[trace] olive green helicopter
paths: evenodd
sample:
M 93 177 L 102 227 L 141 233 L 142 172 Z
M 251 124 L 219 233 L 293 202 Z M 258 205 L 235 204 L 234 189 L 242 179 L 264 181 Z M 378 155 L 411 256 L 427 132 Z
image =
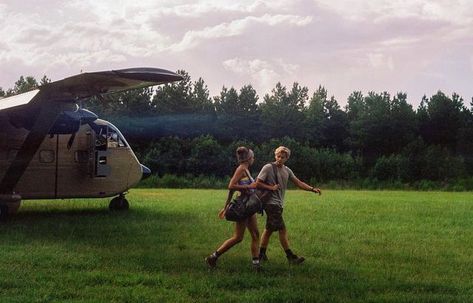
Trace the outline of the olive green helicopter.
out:
M 154 68 L 132 68 L 118 70 L 84 73 L 46 84 L 34 90 L 22 94 L 0 99 L 0 220 L 4 220 L 10 215 L 16 213 L 22 200 L 33 199 L 98 198 L 115 196 L 108 205 L 111 210 L 129 209 L 129 204 L 125 197 L 127 190 L 135 185 L 143 178 L 151 174 L 150 170 L 139 162 L 129 144 L 119 130 L 109 122 L 98 118 L 96 114 L 77 105 L 95 96 L 99 97 L 111 93 L 157 85 L 182 80 L 181 76 L 171 71 Z

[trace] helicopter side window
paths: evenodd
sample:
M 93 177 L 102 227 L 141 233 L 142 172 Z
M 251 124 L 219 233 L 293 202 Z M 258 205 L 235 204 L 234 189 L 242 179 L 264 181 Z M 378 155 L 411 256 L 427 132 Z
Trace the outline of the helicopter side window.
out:
M 95 128 L 96 137 L 95 142 L 95 149 L 99 151 L 104 151 L 108 148 L 126 147 L 126 142 L 122 137 L 120 133 L 115 129 L 111 127 L 104 125 L 100 125 Z
M 95 142 L 96 150 L 106 150 L 107 148 L 107 126 L 100 126 L 100 127 L 96 133 L 96 138 Z
M 110 148 L 123 147 L 127 146 L 124 143 L 124 142 L 116 131 L 110 128 L 108 130 L 108 140 L 107 140 L 109 149 Z

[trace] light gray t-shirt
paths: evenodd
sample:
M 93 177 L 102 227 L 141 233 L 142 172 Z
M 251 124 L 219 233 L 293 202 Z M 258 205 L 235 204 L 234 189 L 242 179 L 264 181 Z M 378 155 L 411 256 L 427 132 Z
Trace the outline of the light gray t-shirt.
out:
M 275 204 L 283 207 L 284 203 L 284 198 L 289 178 L 292 180 L 296 177 L 295 176 L 291 169 L 284 165 L 281 167 L 276 166 L 276 170 L 278 175 L 278 179 L 280 187 L 277 191 L 272 191 L 271 196 L 267 204 Z M 268 184 L 272 185 L 276 184 L 276 182 L 272 166 L 269 162 L 262 168 L 257 178 Z

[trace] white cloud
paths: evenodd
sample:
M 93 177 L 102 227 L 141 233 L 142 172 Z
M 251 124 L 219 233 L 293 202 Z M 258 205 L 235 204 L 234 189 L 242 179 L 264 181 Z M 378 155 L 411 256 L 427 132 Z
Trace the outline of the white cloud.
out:
M 274 26 L 284 24 L 291 26 L 299 26 L 299 27 L 308 25 L 312 20 L 311 16 L 304 17 L 293 15 L 272 15 L 266 14 L 260 17 L 255 17 L 251 16 L 241 19 L 235 20 L 229 23 L 224 23 L 211 27 L 207 27 L 202 30 L 196 31 L 193 30 L 186 33 L 181 41 L 171 46 L 170 49 L 176 51 L 183 51 L 194 47 L 204 40 L 215 39 L 240 35 L 251 27 L 259 24 L 262 25 Z
M 299 69 L 299 65 L 295 64 L 287 63 L 285 62 L 280 58 L 275 61 L 279 64 L 286 74 L 293 74 Z
M 392 56 L 387 56 L 383 54 L 379 53 L 368 53 L 368 59 L 370 63 L 370 65 L 374 68 L 381 68 L 379 69 L 387 68 L 390 70 L 394 70 L 394 66 Z
M 268 92 L 273 88 L 275 84 L 283 79 L 285 79 L 289 76 L 293 76 L 299 68 L 299 66 L 292 64 L 287 64 L 281 59 L 271 61 L 256 59 L 249 60 L 238 58 L 232 58 L 234 59 L 229 59 L 223 62 L 223 65 L 226 70 L 233 72 L 242 76 L 246 79 L 251 79 L 251 83 L 254 83 L 258 91 L 264 92 Z
M 456 24 L 471 24 L 473 20 L 473 2 L 466 0 L 446 1 L 448 0 L 380 0 L 370 1 L 348 0 L 314 0 L 314 2 L 322 7 L 333 11 L 347 18 L 354 20 L 370 20 L 379 21 L 388 18 L 404 18 L 413 17 L 421 19 L 447 21 Z
M 176 6 L 162 10 L 163 14 L 179 16 L 184 17 L 199 17 L 206 14 L 213 13 L 238 12 L 247 13 L 251 13 L 257 11 L 261 7 L 265 5 L 263 1 L 252 1 L 246 5 L 240 2 L 228 1 L 206 1 L 200 1 L 200 2 L 189 4 L 185 4 Z
M 3 18 L 5 17 L 6 13 L 6 8 L 7 8 L 5 4 L 1 4 L 0 2 L 0 18 L 4 19 Z
M 335 89 L 332 93 L 342 101 L 347 94 L 356 89 L 376 90 L 408 88 L 412 91 L 423 91 L 448 82 L 433 81 L 428 73 L 440 73 L 460 88 L 455 88 L 467 98 L 471 97 L 473 90 L 468 80 L 473 76 L 473 44 L 473 2 L 466 0 L 291 0 L 140 0 L 71 0 L 25 1 L 3 0 L 0 4 L 0 67 L 0 87 L 11 87 L 20 75 L 32 75 L 41 77 L 44 73 L 54 80 L 84 70 L 94 70 L 136 66 L 153 66 L 171 69 L 186 69 L 194 78 L 203 77 L 215 95 L 222 85 L 237 87 L 251 82 L 261 94 L 271 91 L 277 81 L 287 84 L 295 81 L 313 88 L 319 84 Z
M 3 42 L 10 51 L 0 53 L 0 61 L 19 59 L 29 65 L 60 64 L 66 60 L 71 64 L 82 62 L 91 64 L 103 62 L 113 62 L 124 61 L 126 56 L 133 56 L 148 57 L 157 52 L 162 51 L 168 42 L 166 37 L 148 28 L 146 24 L 124 20 L 97 20 L 84 18 L 83 22 L 74 22 L 70 21 L 59 24 L 53 20 L 43 20 L 40 15 L 9 12 L 3 21 L 0 30 L 0 34 L 3 38 Z
M 255 0 L 244 0 L 240 1 L 226 0 L 202 0 L 194 1 L 186 0 L 177 2 L 175 1 L 166 1 L 144 0 L 140 1 L 132 0 L 104 0 L 100 1 L 88 0 L 77 0 L 70 3 L 77 8 L 85 10 L 89 10 L 106 19 L 111 19 L 119 17 L 124 17 L 133 18 L 133 16 L 145 16 L 155 18 L 162 16 L 169 16 L 199 18 L 204 15 L 214 13 L 220 13 L 225 14 L 230 12 L 251 13 L 266 10 L 276 10 L 287 6 L 287 2 L 283 0 L 271 1 Z
M 394 47 L 403 47 L 410 46 L 414 44 L 419 42 L 421 40 L 418 38 L 398 37 L 394 38 L 385 40 L 380 43 L 381 45 L 391 49 Z

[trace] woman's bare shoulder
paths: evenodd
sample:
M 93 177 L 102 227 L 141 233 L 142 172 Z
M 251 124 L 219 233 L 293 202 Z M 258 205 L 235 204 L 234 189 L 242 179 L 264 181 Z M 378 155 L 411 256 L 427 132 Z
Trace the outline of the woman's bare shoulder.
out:
M 243 165 L 239 165 L 235 170 L 233 174 L 233 176 L 238 176 L 242 175 L 245 171 L 245 167 Z

